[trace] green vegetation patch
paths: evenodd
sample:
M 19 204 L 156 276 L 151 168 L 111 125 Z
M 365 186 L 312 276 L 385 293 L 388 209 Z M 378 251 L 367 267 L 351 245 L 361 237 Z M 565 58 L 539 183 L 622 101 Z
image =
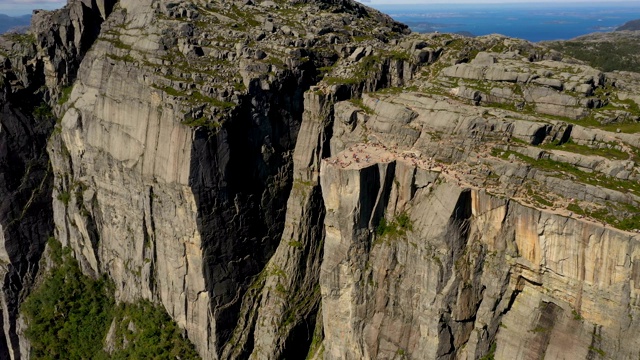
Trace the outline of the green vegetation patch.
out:
M 36 43 L 36 36 L 30 33 L 7 33 L 3 35 L 3 36 L 11 40 L 11 41 L 25 45 L 32 45 Z
M 103 37 L 102 40 L 106 41 L 110 43 L 115 47 L 119 49 L 126 50 L 132 50 L 132 46 L 123 42 L 119 37 L 119 33 L 111 31 L 113 32 L 107 34 L 115 36 L 112 38 Z
M 596 186 L 607 188 L 625 193 L 629 192 L 634 194 L 640 196 L 640 184 L 632 181 L 627 181 L 608 176 L 600 173 L 590 173 L 580 170 L 576 167 L 570 164 L 549 159 L 535 159 L 514 151 L 501 151 L 498 149 L 492 149 L 492 155 L 507 159 L 512 155 L 531 166 L 540 170 L 547 171 L 553 176 L 558 176 L 560 172 L 573 176 L 576 181 Z
M 189 99 L 192 103 L 205 103 L 218 108 L 223 109 L 230 109 L 236 106 L 236 104 L 232 102 L 219 100 L 219 99 L 207 96 L 197 91 L 193 91 Z
M 549 332 L 550 330 L 550 329 L 540 326 L 535 326 L 537 327 L 529 331 L 535 333 L 540 333 Z
M 573 319 L 578 321 L 583 319 L 582 318 L 581 315 L 574 309 L 572 309 L 572 311 Z
M 367 114 L 371 115 L 375 115 L 375 111 L 371 108 L 364 104 L 363 100 L 359 98 L 357 99 L 350 99 L 350 102 L 361 109 Z
M 224 101 L 211 97 L 204 95 L 198 91 L 191 91 L 191 93 L 182 90 L 178 90 L 174 88 L 169 86 L 165 86 L 153 85 L 153 87 L 164 92 L 169 95 L 179 98 L 187 102 L 192 105 L 203 104 L 209 105 L 218 108 L 225 110 L 231 109 L 237 105 L 232 102 Z
M 58 104 L 60 104 L 61 105 L 66 103 L 69 99 L 73 89 L 73 85 L 69 85 L 62 88 L 60 93 L 60 97 L 58 100 Z
M 413 85 L 412 86 L 396 87 L 392 87 L 384 88 L 377 90 L 374 94 L 394 95 L 399 94 L 405 92 L 418 92 L 419 90 L 418 86 Z
M 53 261 L 55 265 L 41 285 L 31 293 L 21 307 L 28 324 L 25 334 L 32 346 L 32 359 L 91 359 L 102 350 L 102 344 L 113 316 L 111 312 L 114 304 L 111 285 L 103 278 L 96 280 L 86 276 L 81 272 L 76 260 L 72 258 L 69 247 L 64 249 L 53 237 L 49 242 Z
M 549 199 L 543 194 L 538 191 L 540 187 L 536 185 L 536 189 L 533 188 L 531 183 L 527 183 L 525 187 L 526 187 L 526 192 L 530 200 L 534 202 L 538 207 L 551 207 L 554 205 L 553 201 Z
M 289 246 L 299 249 L 300 249 L 304 248 L 304 244 L 302 242 L 298 241 L 292 240 L 288 242 Z
M 597 126 L 600 128 L 604 130 L 611 131 L 615 131 L 620 130 L 620 132 L 625 133 L 633 134 L 636 133 L 640 133 L 640 122 L 631 122 L 627 123 L 615 123 L 609 124 L 602 126 Z
M 628 231 L 640 229 L 640 209 L 630 204 L 614 204 L 607 202 L 604 207 L 593 209 L 580 206 L 575 202 L 568 205 L 567 209 L 577 214 L 592 218 L 609 224 L 619 229 Z M 626 216 L 618 216 L 614 214 L 626 214 Z
M 317 307 L 321 298 L 320 285 L 316 284 L 313 288 L 308 290 L 302 289 L 298 290 L 296 296 L 293 297 L 291 305 L 287 310 L 284 316 L 283 329 L 300 322 Z M 287 289 L 284 289 L 283 296 L 288 293 Z
M 71 198 L 71 193 L 67 191 L 62 191 L 57 195 L 57 199 L 62 202 L 65 206 L 65 207 L 68 206 L 69 203 Z
M 33 115 L 36 119 L 40 121 L 45 120 L 52 119 L 55 117 L 53 113 L 52 109 L 46 102 L 42 102 L 41 104 L 35 107 L 33 111 Z
M 255 19 L 254 14 L 249 11 L 245 8 L 240 10 L 235 4 L 232 4 L 231 9 L 233 15 L 227 13 L 227 15 L 231 17 L 235 20 L 240 21 L 252 27 L 256 27 L 261 25 L 261 23 Z
M 411 60 L 411 56 L 407 51 L 393 50 L 395 51 L 391 51 L 390 54 L 391 59 L 396 60 L 405 61 L 409 61 Z
M 407 231 L 413 231 L 413 222 L 405 211 L 396 216 L 393 220 L 389 222 L 384 218 L 381 219 L 376 229 L 376 233 L 380 238 L 385 237 L 391 237 L 402 236 L 406 235 Z
M 353 76 L 348 78 L 332 77 L 325 78 L 325 80 L 329 85 L 344 84 L 358 84 L 372 78 L 379 68 L 382 62 L 382 58 L 377 55 L 371 55 L 367 56 L 360 60 L 353 72 Z
M 481 358 L 479 359 L 482 360 L 494 360 L 495 358 L 495 354 L 497 346 L 498 345 L 494 342 L 492 342 L 489 350 L 487 354 Z
M 480 51 L 479 49 L 475 48 L 473 43 L 464 38 L 458 38 L 448 42 L 444 45 L 446 50 L 451 50 L 459 52 L 458 57 L 465 58 L 469 61 L 473 60 L 477 55 Z
M 50 238 L 48 242 L 53 268 L 46 274 L 44 279 L 27 298 L 21 307 L 21 311 L 25 316 L 28 326 L 24 333 L 32 345 L 32 359 L 186 359 L 199 359 L 198 355 L 192 345 L 181 336 L 181 330 L 171 319 L 164 309 L 147 301 L 141 301 L 135 304 L 122 304 L 115 306 L 113 284 L 105 278 L 94 279 L 83 274 L 77 262 L 71 255 L 71 249 L 65 248 L 54 238 Z M 104 351 L 105 339 L 113 321 L 115 321 L 115 350 L 110 354 Z
M 585 145 L 581 145 L 577 144 L 570 140 L 562 144 L 556 143 L 550 143 L 541 145 L 540 148 L 552 150 L 561 150 L 584 155 L 593 156 L 600 156 L 604 157 L 608 159 L 619 160 L 625 160 L 629 159 L 629 154 L 620 150 L 614 148 L 606 147 L 600 148 L 590 147 Z
M 107 54 L 107 57 L 114 60 L 123 62 L 128 63 L 132 63 L 136 61 L 134 57 L 129 54 L 123 55 L 125 56 L 120 56 L 113 54 Z
M 590 345 L 589 349 L 591 352 L 595 352 L 596 353 L 601 357 L 605 357 L 606 355 L 605 351 L 599 348 L 598 348 L 591 346 Z
M 193 346 L 193 345 L 182 337 L 181 330 L 161 306 L 156 305 L 146 300 L 142 300 L 135 304 L 119 304 L 115 310 L 116 336 L 115 351 L 109 355 L 108 359 L 200 359 Z
M 183 124 L 190 127 L 200 127 L 200 126 L 208 128 L 211 130 L 216 130 L 221 128 L 222 124 L 222 123 L 218 121 L 210 120 L 203 116 L 204 117 L 194 118 L 188 118 L 181 122 Z
M 552 48 L 575 58 L 586 62 L 591 66 L 607 72 L 618 70 L 640 72 L 640 42 L 633 39 L 621 37 L 615 41 L 606 41 L 600 42 L 576 40 L 550 43 L 548 45 Z

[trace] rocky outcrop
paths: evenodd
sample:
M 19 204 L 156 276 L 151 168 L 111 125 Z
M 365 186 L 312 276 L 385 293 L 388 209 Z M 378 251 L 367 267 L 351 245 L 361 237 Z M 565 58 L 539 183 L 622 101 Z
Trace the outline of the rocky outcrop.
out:
M 575 65 L 569 66 L 565 63 L 547 60 L 538 62 L 535 70 L 528 67 L 529 59 L 506 54 L 479 52 L 471 62 L 455 65 L 442 70 L 441 75 L 454 81 L 458 86 L 452 89 L 452 94 L 471 100 L 478 104 L 482 102 L 514 106 L 521 110 L 528 109 L 537 113 L 567 118 L 578 119 L 586 117 L 589 109 L 602 107 L 607 104 L 593 93 L 596 88 L 605 86 L 606 80 L 604 74 L 585 66 Z
M 72 1 L 62 9 L 54 11 L 34 11 L 30 33 L 34 36 L 38 49 L 38 58 L 44 68 L 38 72 L 38 76 L 44 76 L 46 85 L 53 98 L 58 99 L 63 97 L 62 90 L 74 82 L 80 64 L 85 54 L 90 48 L 100 33 L 102 24 L 116 4 L 117 0 L 82 0 L 78 1 Z
M 349 169 L 336 166 L 330 160 L 323 163 L 321 178 L 327 211 L 325 249 L 321 278 L 325 331 L 326 359 L 389 358 L 479 358 L 492 352 L 496 358 L 525 358 L 531 356 L 558 356 L 570 352 L 580 358 L 606 354 L 613 357 L 637 356 L 632 340 L 623 333 L 637 327 L 636 316 L 633 256 L 639 237 L 494 197 L 481 190 L 460 187 L 445 174 L 431 171 L 400 161 Z M 382 219 L 394 219 L 394 231 L 375 229 Z M 408 216 L 405 226 L 398 222 L 399 216 Z
M 447 90 L 450 76 L 436 77 L 430 85 L 415 81 L 418 90 L 380 91 L 361 95 L 360 99 L 335 104 L 330 156 L 322 162 L 320 180 L 326 211 L 324 252 L 320 278 L 323 314 L 325 359 L 389 358 L 523 358 L 566 354 L 568 345 L 578 358 L 635 356 L 634 340 L 625 336 L 625 331 L 637 327 L 631 282 L 638 225 L 627 227 L 618 220 L 634 215 L 638 197 L 632 181 L 621 184 L 612 178 L 635 179 L 638 171 L 632 153 L 607 153 L 607 149 L 635 148 L 637 136 L 577 125 L 569 115 L 552 120 L 536 112 L 500 107 L 481 107 L 482 103 Z M 592 205 L 599 207 L 609 201 L 618 204 L 609 209 L 616 217 L 601 216 L 583 209 Z M 556 92 L 559 85 L 538 83 Z M 482 79 L 482 86 L 493 86 L 490 80 Z M 549 61 L 537 65 L 559 67 Z M 593 87 L 606 87 L 604 80 Z M 624 336 L 624 346 L 616 341 Z

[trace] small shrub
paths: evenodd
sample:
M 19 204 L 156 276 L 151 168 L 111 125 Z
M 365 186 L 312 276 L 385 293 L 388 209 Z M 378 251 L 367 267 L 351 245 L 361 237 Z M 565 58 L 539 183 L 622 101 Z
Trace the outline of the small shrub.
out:
M 289 246 L 300 249 L 304 247 L 303 243 L 299 241 L 292 240 L 288 242 Z
M 66 103 L 69 99 L 73 89 L 73 85 L 68 85 L 70 86 L 63 87 L 60 94 L 60 98 L 58 100 L 58 104 L 62 105 L 62 104 Z
M 591 346 L 590 345 L 589 350 L 596 353 L 601 357 L 605 357 L 606 354 L 604 350 Z
M 71 196 L 70 192 L 66 191 L 62 192 L 61 192 L 57 195 L 57 199 L 62 202 L 65 206 L 68 206 Z
M 413 231 L 413 226 L 412 221 L 406 212 L 402 212 L 395 217 L 393 221 L 389 222 L 384 218 L 381 219 L 376 229 L 376 234 L 380 237 L 390 236 L 388 237 L 402 236 L 406 235 L 407 231 Z
M 572 309 L 572 313 L 574 321 L 575 320 L 582 320 L 582 318 L 580 314 L 574 309 Z
M 364 103 L 362 99 L 351 99 L 350 102 L 354 104 L 356 106 L 363 110 L 366 114 L 373 115 L 375 114 L 375 111 L 366 105 Z
M 43 102 L 41 104 L 34 108 L 33 112 L 33 116 L 39 121 L 44 120 L 51 119 L 55 116 L 54 115 L 51 108 L 47 103 Z
M 486 355 L 479 359 L 482 360 L 494 360 L 495 358 L 495 354 L 497 346 L 495 342 L 493 342 L 490 347 L 489 351 Z
M 405 61 L 409 61 L 410 59 L 410 55 L 408 52 L 404 51 L 396 51 L 398 50 L 390 52 L 391 58 L 395 60 Z

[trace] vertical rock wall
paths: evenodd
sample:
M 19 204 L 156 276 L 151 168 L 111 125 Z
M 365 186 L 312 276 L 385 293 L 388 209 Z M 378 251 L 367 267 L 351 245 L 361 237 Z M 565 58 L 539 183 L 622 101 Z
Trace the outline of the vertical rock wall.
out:
M 254 358 L 267 359 L 306 357 L 313 334 L 320 300 L 318 281 L 323 245 L 323 223 L 325 214 L 319 183 L 319 165 L 327 146 L 326 132 L 332 123 L 332 114 L 330 110 L 335 100 L 333 95 L 308 90 L 305 94 L 303 119 L 293 156 L 293 184 L 286 207 L 286 217 L 284 229 L 278 248 L 258 277 L 254 281 L 243 302 L 242 316 L 234 336 L 225 349 L 225 355 L 234 358 L 249 354 Z
M 181 325 L 204 358 L 218 358 L 239 320 L 244 294 L 272 256 L 281 237 L 284 225 L 286 204 L 291 187 L 292 155 L 302 116 L 303 94 L 314 78 L 314 69 L 295 69 L 272 81 L 267 88 L 251 81 L 247 93 L 221 128 L 190 127 L 180 123 L 184 115 L 171 96 L 148 84 L 155 76 L 153 71 L 113 56 L 114 43 L 100 39 L 84 59 L 59 128 L 50 142 L 49 150 L 56 172 L 54 191 L 54 213 L 58 236 L 64 244 L 72 247 L 85 272 L 96 274 L 106 273 L 114 280 L 118 301 L 131 301 L 144 298 L 162 303 L 172 317 Z M 139 4 L 122 4 L 128 11 L 118 10 L 112 20 L 115 24 L 136 21 L 142 26 L 152 18 L 139 15 L 152 9 Z M 317 294 L 301 316 L 311 317 L 320 299 Z M 146 34 L 145 50 L 162 46 L 154 36 Z M 287 335 L 277 334 L 276 342 L 287 342 Z M 314 280 L 304 287 L 313 292 Z M 313 232 L 313 237 L 322 229 L 318 224 Z M 321 211 L 322 207 L 314 204 L 313 211 Z M 283 351 L 280 343 L 274 351 Z
M 325 249 L 320 279 L 323 301 L 326 359 L 392 358 L 396 357 L 449 359 L 482 357 L 492 351 L 498 359 L 514 359 L 572 354 L 579 358 L 590 358 L 604 354 L 618 358 L 636 357 L 635 338 L 624 334 L 638 328 L 635 280 L 635 254 L 640 244 L 637 237 L 612 229 L 526 207 L 515 202 L 498 199 L 479 190 L 466 190 L 434 173 L 402 163 L 377 164 L 359 169 L 344 169 L 324 161 L 320 177 L 327 211 Z M 413 223 L 406 234 L 382 235 L 374 229 L 382 218 L 393 219 L 406 211 Z M 429 179 L 426 187 L 417 187 L 425 178 Z
M 359 86 L 340 88 L 331 93 L 305 92 L 317 80 L 318 71 L 312 63 L 287 58 L 287 69 L 265 77 L 261 72 L 273 67 L 240 62 L 246 92 L 233 96 L 237 105 L 215 127 L 186 125 L 185 117 L 194 113 L 176 100 L 175 89 L 166 91 L 158 85 L 167 69 L 158 66 L 176 60 L 166 55 L 172 31 L 154 23 L 156 5 L 123 1 L 110 18 L 108 35 L 98 40 L 84 59 L 60 125 L 49 146 L 55 170 L 54 211 L 58 237 L 73 249 L 85 272 L 96 274 L 107 273 L 115 282 L 118 301 L 133 301 L 141 297 L 162 303 L 172 317 L 181 325 L 204 358 L 273 358 L 305 356 L 312 338 L 320 301 L 318 279 L 322 250 L 324 209 L 318 179 L 320 159 L 328 154 L 333 102 L 344 99 L 367 88 L 374 89 L 391 84 L 401 84 L 405 66 L 402 61 L 383 61 L 373 77 Z M 320 63 L 325 55 L 308 51 Z
M 209 301 L 202 272 L 201 237 L 196 228 L 197 206 L 189 185 L 189 168 L 193 143 L 190 128 L 175 122 L 177 114 L 170 109 L 162 107 L 162 96 L 144 84 L 144 74 L 133 67 L 107 61 L 98 44 L 82 67 L 70 98 L 70 105 L 62 119 L 60 130 L 51 140 L 49 149 L 56 172 L 54 195 L 54 213 L 57 226 L 57 236 L 64 244 L 73 248 L 85 272 L 96 274 L 107 273 L 115 282 L 117 300 L 132 301 L 143 298 L 162 302 L 174 319 L 204 345 L 208 344 Z
M 292 155 L 302 116 L 302 106 L 304 89 L 308 88 L 310 79 L 297 71 L 271 84 L 268 92 L 256 86 L 249 87 L 249 93 L 226 125 L 216 132 L 197 130 L 194 135 L 190 182 L 198 207 L 198 229 L 205 239 L 203 246 L 205 277 L 209 291 L 213 294 L 212 307 L 219 329 L 217 336 L 220 347 L 228 341 L 236 325 L 244 293 L 260 272 L 266 271 L 266 264 L 272 256 L 281 238 L 285 219 L 286 205 L 291 185 Z
M 45 147 L 54 127 L 55 116 L 48 102 L 59 96 L 61 85 L 73 80 L 83 56 L 98 35 L 103 20 L 109 15 L 115 1 L 74 2 L 68 7 L 59 11 L 33 14 L 31 34 L 10 36 L 0 39 L 0 199 L 0 228 L 2 288 L 1 302 L 2 306 L 3 336 L 0 340 L 0 358 L 18 359 L 29 357 L 29 345 L 22 335 L 24 325 L 18 314 L 19 303 L 30 290 L 38 271 L 38 264 L 47 239 L 53 232 L 53 214 L 51 202 L 53 178 L 53 170 Z
M 53 230 L 52 213 L 50 202 L 53 176 L 46 152 L 43 151 L 49 134 L 53 126 L 53 119 L 49 116 L 34 118 L 29 107 L 21 108 L 11 97 L 24 95 L 6 93 L 11 89 L 6 87 L 0 93 L 0 197 L 0 264 L 0 273 L 2 277 L 2 292 L 0 299 L 2 305 L 3 335 L 0 342 L 0 358 L 17 359 L 28 356 L 28 345 L 18 336 L 20 324 L 18 312 L 19 303 L 25 290 L 29 289 L 38 270 L 38 263 L 47 239 Z

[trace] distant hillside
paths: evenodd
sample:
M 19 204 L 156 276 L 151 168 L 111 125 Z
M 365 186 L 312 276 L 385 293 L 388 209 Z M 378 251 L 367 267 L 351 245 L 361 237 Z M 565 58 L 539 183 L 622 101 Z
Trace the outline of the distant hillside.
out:
M 604 71 L 612 71 L 616 70 L 640 72 L 640 32 L 610 32 L 608 33 L 595 33 L 564 41 L 545 42 L 546 45 L 560 52 L 580 60 L 584 61 L 593 67 L 599 68 Z
M 4 14 L 0 14 L 0 34 L 1 34 L 13 29 L 29 26 L 31 18 L 31 15 L 26 15 L 19 17 L 12 17 Z
M 616 31 L 631 31 L 640 30 L 640 19 L 636 19 L 638 20 L 632 20 L 627 22 L 623 25 L 617 28 Z

